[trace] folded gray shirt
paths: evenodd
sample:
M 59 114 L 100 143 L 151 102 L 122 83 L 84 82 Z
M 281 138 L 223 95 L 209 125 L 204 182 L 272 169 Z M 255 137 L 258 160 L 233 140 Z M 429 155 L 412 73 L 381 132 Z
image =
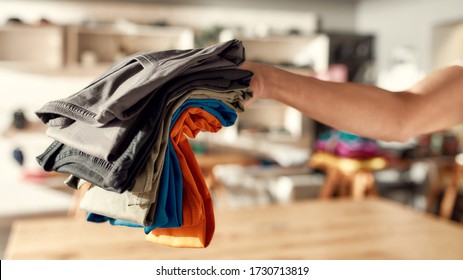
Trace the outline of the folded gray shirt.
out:
M 143 52 L 128 57 L 112 67 L 84 89 L 67 98 L 49 102 L 36 112 L 37 116 L 47 125 L 61 127 L 66 126 L 75 121 L 81 121 L 99 127 L 103 126 L 115 119 L 122 120 L 128 120 L 140 113 L 147 103 L 162 85 L 179 76 L 200 72 L 207 69 L 214 69 L 235 67 L 244 61 L 244 48 L 239 40 L 231 40 L 202 49 L 178 50 L 170 50 L 158 52 Z

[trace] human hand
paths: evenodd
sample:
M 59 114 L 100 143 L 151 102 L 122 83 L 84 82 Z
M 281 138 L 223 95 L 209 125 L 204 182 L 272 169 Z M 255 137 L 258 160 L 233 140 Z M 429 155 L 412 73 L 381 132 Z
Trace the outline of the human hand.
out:
M 247 70 L 253 72 L 253 75 L 250 82 L 250 88 L 252 89 L 253 93 L 253 97 L 244 104 L 245 108 L 249 107 L 252 104 L 259 98 L 263 98 L 263 79 L 262 70 L 264 67 L 264 65 L 259 63 L 252 62 L 246 61 L 239 67 L 242 69 Z

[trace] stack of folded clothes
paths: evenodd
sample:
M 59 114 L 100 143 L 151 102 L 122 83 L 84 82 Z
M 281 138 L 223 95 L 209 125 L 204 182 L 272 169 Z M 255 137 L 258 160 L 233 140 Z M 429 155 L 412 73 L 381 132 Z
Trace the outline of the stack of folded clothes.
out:
M 193 138 L 201 131 L 216 132 L 224 126 L 231 126 L 236 122 L 237 112 L 244 111 L 244 103 L 253 96 L 248 84 L 253 73 L 237 68 L 245 60 L 243 44 L 237 40 L 231 40 L 202 49 L 178 50 L 138 53 L 127 58 L 112 67 L 82 90 L 66 98 L 49 102 L 35 113 L 48 126 L 46 134 L 55 140 L 37 159 L 44 170 L 70 174 L 65 183 L 76 189 L 87 183 L 89 187 L 81 201 L 81 208 L 89 212 L 87 220 L 95 222 L 109 222 L 113 225 L 120 225 L 143 228 L 148 241 L 176 247 L 207 247 L 212 239 L 215 227 L 212 200 L 188 139 Z

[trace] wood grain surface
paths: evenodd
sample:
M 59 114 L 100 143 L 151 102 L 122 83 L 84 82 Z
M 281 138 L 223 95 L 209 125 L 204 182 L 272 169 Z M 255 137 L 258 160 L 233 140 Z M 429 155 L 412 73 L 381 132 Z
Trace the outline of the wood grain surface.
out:
M 112 226 L 108 224 L 94 224 L 81 219 L 61 218 L 46 218 L 31 220 L 19 220 L 14 223 L 6 251 L 5 259 L 463 259 L 463 226 L 440 218 L 421 213 L 394 202 L 381 199 L 368 199 L 364 201 L 344 200 L 310 201 L 279 205 L 251 208 L 216 211 L 216 232 L 210 246 L 205 249 L 184 249 L 167 247 L 147 242 L 141 229 Z

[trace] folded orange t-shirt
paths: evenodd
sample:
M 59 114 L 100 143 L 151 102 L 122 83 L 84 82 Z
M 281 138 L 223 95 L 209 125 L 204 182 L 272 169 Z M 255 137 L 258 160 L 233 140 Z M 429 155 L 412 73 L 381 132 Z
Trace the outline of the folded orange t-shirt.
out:
M 187 247 L 200 248 L 207 247 L 212 239 L 215 228 L 215 221 L 212 200 L 201 170 L 187 137 L 194 138 L 200 131 L 217 132 L 223 127 L 217 118 L 203 109 L 195 107 L 192 107 L 185 110 L 177 120 L 172 129 L 170 136 L 171 142 L 174 148 L 182 171 L 183 191 L 183 208 L 182 212 L 183 220 L 183 226 L 179 228 L 159 228 L 152 231 L 145 237 L 148 241 L 170 246 L 179 247 Z

